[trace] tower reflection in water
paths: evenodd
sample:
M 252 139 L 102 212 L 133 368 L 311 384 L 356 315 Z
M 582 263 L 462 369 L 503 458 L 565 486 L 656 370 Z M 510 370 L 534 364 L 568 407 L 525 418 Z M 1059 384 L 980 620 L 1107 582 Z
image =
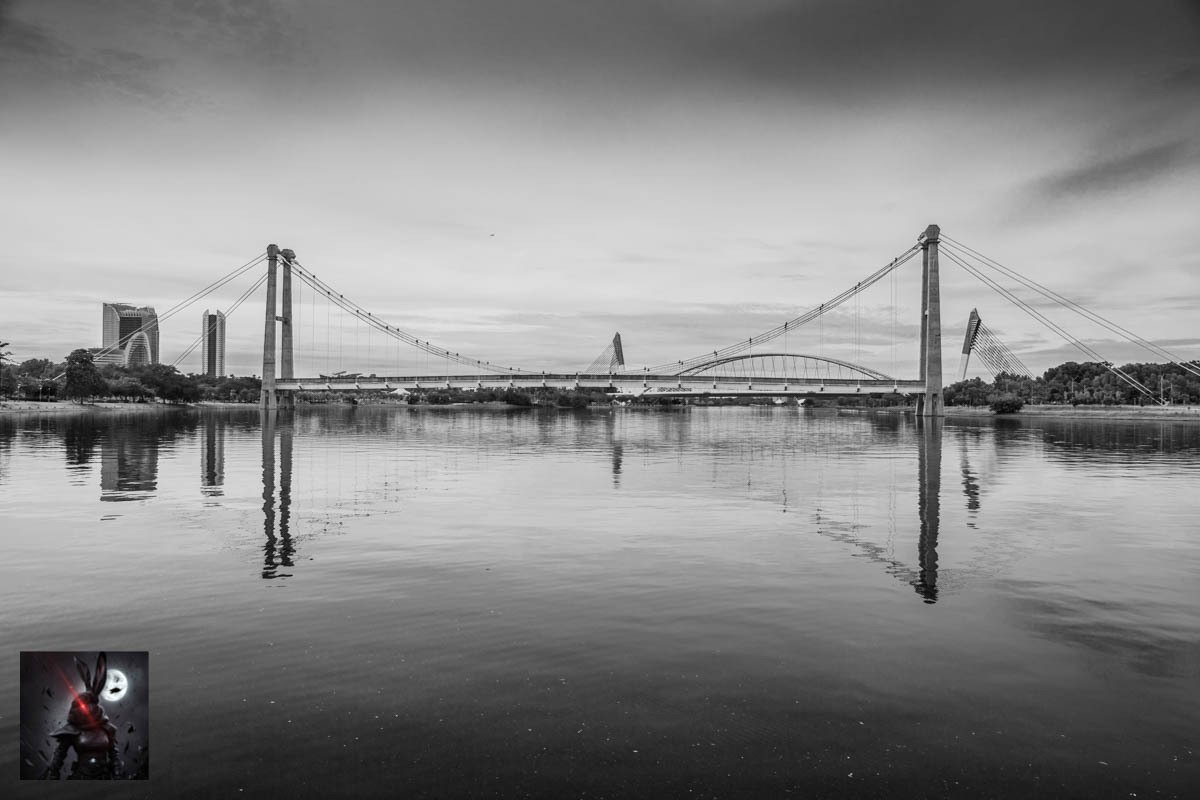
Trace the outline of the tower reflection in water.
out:
M 292 413 L 273 411 L 261 411 L 263 504 L 265 541 L 262 574 L 263 579 L 285 578 L 293 575 L 289 570 L 293 567 L 295 550 L 289 528 L 290 520 L 293 437 Z M 276 505 L 276 436 L 277 432 L 279 460 L 278 491 L 278 505 Z
M 918 544 L 919 572 L 912 585 L 928 604 L 936 602 L 938 594 L 938 558 L 937 551 L 940 517 L 941 461 L 943 420 L 939 418 L 918 419 L 918 461 L 919 483 L 918 506 L 920 529 Z
M 916 562 L 895 556 L 891 543 L 881 544 L 859 534 L 863 530 L 852 502 L 849 509 L 840 501 L 834 510 L 821 505 L 819 488 L 815 513 L 816 533 L 853 547 L 861 556 L 881 566 L 885 572 L 916 591 L 926 604 L 936 603 L 939 597 L 938 541 L 940 524 L 940 504 L 943 421 L 939 419 L 923 419 L 917 418 L 915 432 L 917 455 L 917 558 Z M 896 429 L 897 422 L 885 422 L 889 429 Z M 891 534 L 895 533 L 893 520 Z

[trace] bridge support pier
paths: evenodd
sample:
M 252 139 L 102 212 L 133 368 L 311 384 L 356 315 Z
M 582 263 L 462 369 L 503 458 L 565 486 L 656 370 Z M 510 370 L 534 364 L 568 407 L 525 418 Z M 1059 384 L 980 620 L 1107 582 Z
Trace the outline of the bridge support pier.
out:
M 925 417 L 944 417 L 943 397 L 940 308 L 940 285 L 938 260 L 939 226 L 930 224 L 918 239 L 923 252 L 921 340 L 920 357 L 920 377 L 924 385 L 924 391 L 917 399 L 917 415 Z
M 278 406 L 278 394 L 276 388 L 276 285 L 279 248 L 274 243 L 267 246 L 267 293 L 265 307 L 264 343 L 263 356 L 262 383 L 260 398 L 260 405 L 265 410 L 275 410 Z

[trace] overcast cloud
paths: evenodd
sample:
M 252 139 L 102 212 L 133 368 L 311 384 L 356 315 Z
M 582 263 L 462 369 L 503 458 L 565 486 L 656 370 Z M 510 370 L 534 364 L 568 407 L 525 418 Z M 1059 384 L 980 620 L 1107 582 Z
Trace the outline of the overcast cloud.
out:
M 0 0 L 0 208 L 7 223 L 0 255 L 3 338 L 18 357 L 62 357 L 74 347 L 99 345 L 102 301 L 149 303 L 163 311 L 275 242 L 292 249 L 325 280 L 396 326 L 476 358 L 549 369 L 587 365 L 621 329 L 631 364 L 655 364 L 714 350 L 773 326 L 839 293 L 907 248 L 928 223 L 1150 339 L 1173 340 L 1184 357 L 1199 358 L 1194 297 L 1200 296 L 1196 199 L 1200 194 L 1200 20 L 1194 2 L 924 3 L 740 0 L 378 2 Z M 1038 372 L 1062 359 L 1062 341 L 949 263 L 944 270 L 946 366 L 952 370 L 971 307 Z M 833 341 L 837 319 L 813 335 L 831 356 L 859 355 L 884 372 L 911 341 L 883 344 L 894 329 L 911 330 L 919 303 L 912 264 L 862 298 L 850 339 Z M 259 372 L 260 300 L 243 306 L 229 324 L 231 371 Z M 227 307 L 246 286 L 240 284 L 163 324 L 162 353 L 170 361 L 196 337 L 202 307 Z M 302 308 L 313 363 L 330 358 L 331 335 L 313 331 L 322 308 Z M 1107 335 L 1066 314 L 1058 321 L 1102 350 Z

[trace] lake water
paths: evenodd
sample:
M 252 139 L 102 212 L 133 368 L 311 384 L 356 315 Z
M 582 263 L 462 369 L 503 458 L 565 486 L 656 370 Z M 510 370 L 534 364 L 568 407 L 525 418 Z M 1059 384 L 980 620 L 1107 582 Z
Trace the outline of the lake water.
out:
M 92 784 L 88 797 L 804 797 L 1195 797 L 1200 778 L 1200 430 L 1196 425 L 1050 419 L 953 419 L 920 425 L 911 417 L 778 407 L 566 411 L 358 406 L 262 415 L 255 409 L 84 419 L 0 418 L 0 674 L 16 676 L 20 650 L 150 651 L 149 783 Z M 0 751 L 0 787 L 6 797 L 47 797 L 43 784 L 17 781 L 24 752 L 10 739 Z M 17 736 L 18 696 L 0 700 L 0 729 Z

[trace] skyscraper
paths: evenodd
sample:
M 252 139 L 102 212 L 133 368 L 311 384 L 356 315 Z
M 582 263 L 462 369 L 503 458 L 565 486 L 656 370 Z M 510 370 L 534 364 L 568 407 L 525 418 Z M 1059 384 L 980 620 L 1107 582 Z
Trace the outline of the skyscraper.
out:
M 225 315 L 218 309 L 214 314 L 205 309 L 202 318 L 202 373 L 209 376 L 220 377 L 225 374 Z
M 102 347 L 113 352 L 97 360 L 101 363 L 115 363 L 127 366 L 142 366 L 159 362 L 159 332 L 157 315 L 153 307 L 138 307 L 124 303 L 104 303 L 102 315 Z

